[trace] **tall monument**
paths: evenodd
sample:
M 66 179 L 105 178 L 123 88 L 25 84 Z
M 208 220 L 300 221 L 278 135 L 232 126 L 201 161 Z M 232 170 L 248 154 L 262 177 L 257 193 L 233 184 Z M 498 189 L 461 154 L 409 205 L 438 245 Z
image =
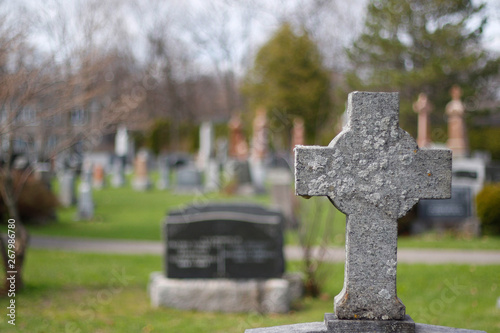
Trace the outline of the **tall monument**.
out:
M 292 136 L 292 142 L 291 146 L 292 150 L 298 145 L 304 145 L 305 143 L 305 129 L 304 120 L 300 117 L 295 117 L 293 121 Z
M 459 157 L 465 157 L 468 153 L 465 124 L 464 119 L 465 108 L 461 100 L 462 90 L 458 85 L 455 85 L 451 88 L 450 93 L 452 100 L 446 105 L 445 112 L 448 118 L 448 136 L 447 147 L 452 150 L 454 158 Z
M 264 161 L 267 151 L 268 140 L 267 133 L 268 126 L 267 121 L 267 113 L 265 108 L 261 108 L 256 111 L 256 114 L 253 124 L 253 135 L 249 162 L 250 164 L 250 171 L 253 184 L 257 192 L 263 192 L 266 175 Z
M 229 123 L 229 129 L 230 133 L 229 140 L 229 155 L 233 158 L 239 160 L 246 160 L 248 157 L 249 149 L 244 136 L 243 129 L 243 125 L 241 119 L 238 115 L 234 115 L 231 119 Z
M 427 95 L 424 93 L 420 93 L 417 101 L 413 105 L 413 109 L 418 115 L 418 130 L 417 143 L 420 148 L 424 148 L 429 146 L 431 142 L 430 133 L 430 121 L 429 116 L 433 109 L 432 105 L 429 101 Z

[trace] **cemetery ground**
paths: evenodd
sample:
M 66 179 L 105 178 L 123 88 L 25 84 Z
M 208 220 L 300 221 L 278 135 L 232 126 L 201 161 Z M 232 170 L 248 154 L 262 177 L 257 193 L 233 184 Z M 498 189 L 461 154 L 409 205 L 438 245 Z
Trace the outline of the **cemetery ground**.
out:
M 328 274 L 324 290 L 325 295 L 319 299 L 307 298 L 295 305 L 294 310 L 287 314 L 275 315 L 208 313 L 170 309 L 152 309 L 146 290 L 148 277 L 152 270 L 160 270 L 162 257 L 152 255 L 124 255 L 94 254 L 31 249 L 26 269 L 26 289 L 16 297 L 18 315 L 15 328 L 8 325 L 4 318 L 0 323 L 0 331 L 5 332 L 154 332 L 242 332 L 248 328 L 322 320 L 323 313 L 332 307 L 333 296 L 341 289 L 343 276 L 343 264 L 330 264 L 326 266 Z M 499 266 L 440 265 L 415 265 L 399 264 L 398 269 L 398 295 L 404 302 L 415 321 L 441 325 L 452 325 L 474 329 L 481 329 L 491 333 L 500 332 L 499 309 L 494 308 L 499 288 Z M 297 270 L 298 262 L 289 263 L 289 270 Z M 5 299 L 0 308 L 5 309 Z
M 220 193 L 175 193 L 175 189 L 161 190 L 154 188 L 148 191 L 135 191 L 129 186 L 114 188 L 109 186 L 101 190 L 93 190 L 93 196 L 96 207 L 95 216 L 91 221 L 75 221 L 77 207 L 60 208 L 57 213 L 57 222 L 41 226 L 28 226 L 31 235 L 41 235 L 67 237 L 161 241 L 162 237 L 160 227 L 168 211 L 185 205 L 200 204 L 216 201 L 250 201 L 266 205 L 270 203 L 269 195 L 243 196 L 237 196 Z M 431 248 L 500 250 L 500 237 L 494 237 L 484 236 L 479 238 L 469 237 L 448 232 L 431 232 L 422 235 L 398 238 L 398 248 Z M 343 247 L 345 243 L 345 216 L 337 210 L 324 198 L 317 198 L 306 200 L 299 197 L 299 202 L 303 205 L 310 205 L 321 201 L 319 208 L 326 211 L 334 211 L 331 215 L 334 224 L 330 226 L 331 235 L 328 239 L 328 243 L 333 246 Z M 324 234 L 325 222 L 331 223 L 331 218 L 314 226 L 319 229 L 313 242 L 317 245 L 321 243 Z M 286 231 L 285 236 L 285 244 L 298 244 L 300 240 L 296 231 Z M 307 224 L 322 218 L 317 215 L 302 219 Z M 152 172 L 152 179 L 155 184 L 158 175 Z M 53 185 L 55 191 L 59 190 L 56 181 Z
M 323 264 L 324 296 L 318 299 L 307 298 L 295 304 L 291 313 L 278 315 L 205 313 L 152 307 L 146 290 L 150 272 L 163 270 L 163 258 L 158 255 L 128 255 L 96 254 L 34 249 L 28 250 L 25 272 L 26 289 L 16 294 L 17 313 L 16 328 L 9 325 L 4 317 L 0 322 L 0 332 L 241 332 L 249 328 L 322 320 L 325 311 L 333 310 L 333 298 L 343 287 L 343 264 Z M 398 264 L 398 295 L 407 307 L 407 312 L 417 322 L 482 330 L 489 332 L 500 332 L 500 310 L 495 307 L 500 288 L 500 265 L 450 265 Z M 31 234 L 83 238 L 161 240 L 160 225 L 168 210 L 183 205 L 219 200 L 250 200 L 266 204 L 270 200 L 266 195 L 251 197 L 234 197 L 222 194 L 176 194 L 172 191 L 153 190 L 144 192 L 137 192 L 128 187 L 120 188 L 107 188 L 93 192 L 96 208 L 96 217 L 91 221 L 73 221 L 76 214 L 75 208 L 58 210 L 58 223 L 30 228 Z M 417 237 L 400 237 L 399 247 L 475 249 L 500 249 L 500 238 L 469 239 L 448 234 L 432 233 Z M 345 222 L 341 213 L 336 213 L 330 246 L 343 246 Z M 286 236 L 286 244 L 297 244 L 297 233 L 289 232 Z M 300 271 L 300 262 L 288 262 L 287 271 Z M 7 299 L 0 299 L 0 307 L 5 309 Z M 325 207 L 334 209 L 327 201 Z

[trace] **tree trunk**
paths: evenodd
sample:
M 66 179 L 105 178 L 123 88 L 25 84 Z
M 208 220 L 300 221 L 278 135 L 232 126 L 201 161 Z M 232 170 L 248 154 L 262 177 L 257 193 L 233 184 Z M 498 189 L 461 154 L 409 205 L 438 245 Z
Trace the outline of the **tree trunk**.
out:
M 2 239 L 0 241 L 1 248 L 0 249 L 3 260 L 3 264 L 6 277 L 13 275 L 15 276 L 15 285 L 17 291 L 22 289 L 24 285 L 22 277 L 23 267 L 26 249 L 28 248 L 29 239 L 29 235 L 27 230 L 23 224 L 20 218 L 16 203 L 13 178 L 12 173 L 9 167 L 5 167 L 1 186 L 2 190 L 1 193 L 9 215 L 9 221 L 14 221 L 15 229 L 7 229 L 3 231 L 12 230 L 15 232 L 14 258 L 8 257 L 9 251 L 9 242 Z M 8 292 L 10 283 L 6 278 L 5 278 L 2 293 Z M 16 272 L 14 273 L 6 273 L 8 272 Z

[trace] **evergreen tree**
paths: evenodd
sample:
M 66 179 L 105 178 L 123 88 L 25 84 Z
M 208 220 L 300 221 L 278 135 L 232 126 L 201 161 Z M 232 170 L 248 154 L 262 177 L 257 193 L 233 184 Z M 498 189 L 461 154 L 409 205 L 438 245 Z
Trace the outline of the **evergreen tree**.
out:
M 330 102 L 329 95 L 329 74 L 323 67 L 319 49 L 304 30 L 300 35 L 295 34 L 289 24 L 285 23 L 259 51 L 256 57 L 253 68 L 247 73 L 243 88 L 243 94 L 247 97 L 249 106 L 253 110 L 260 106 L 267 108 L 271 129 L 274 134 L 284 133 L 289 143 L 289 135 L 294 116 L 300 116 L 305 120 L 306 140 L 310 143 L 318 141 L 320 137 L 319 132 L 323 129 L 328 116 Z
M 436 107 L 432 121 L 436 125 L 443 124 L 444 105 L 450 100 L 449 91 L 452 85 L 457 84 L 463 88 L 465 98 L 478 98 L 487 78 L 498 73 L 499 59 L 488 54 L 481 45 L 481 36 L 487 20 L 484 14 L 484 5 L 478 4 L 471 0 L 420 0 L 412 1 L 390 0 L 371 0 L 368 6 L 364 32 L 347 52 L 354 69 L 346 75 L 350 88 L 357 90 L 388 91 L 399 91 L 401 100 L 401 126 L 416 134 L 416 116 L 411 110 L 411 106 L 420 92 L 425 92 Z

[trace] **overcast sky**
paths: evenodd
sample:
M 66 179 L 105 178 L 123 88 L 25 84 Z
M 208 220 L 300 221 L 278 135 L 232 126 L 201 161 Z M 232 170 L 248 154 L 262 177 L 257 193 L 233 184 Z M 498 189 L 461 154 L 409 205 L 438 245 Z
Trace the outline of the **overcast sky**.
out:
M 260 46 L 279 25 L 283 17 L 298 15 L 297 6 L 301 7 L 302 15 L 307 15 L 312 0 L 211 0 L 157 0 L 137 1 L 135 6 L 118 6 L 126 2 L 122 0 L 102 0 L 107 4 L 116 1 L 117 6 L 108 6 L 106 21 L 115 20 L 126 26 L 132 38 L 131 49 L 142 58 L 145 48 L 144 31 L 154 25 L 156 21 L 166 18 L 176 26 L 180 36 L 193 46 L 195 38 L 198 45 L 194 53 L 199 57 L 198 61 L 211 61 L 214 56 L 223 59 L 228 56 L 223 52 L 228 45 L 234 59 L 228 59 L 227 67 L 241 66 Z M 58 3 L 65 7 L 70 16 L 74 17 L 71 24 L 74 31 L 79 30 L 79 13 L 75 12 L 71 4 L 77 2 L 86 3 L 87 0 L 17 0 L 13 2 L 6 0 L 0 0 L 0 4 L 4 7 L 25 5 L 37 17 L 32 23 L 36 25 L 45 20 L 45 26 L 58 16 L 57 8 L 61 8 Z M 337 5 L 328 7 L 338 11 L 336 18 L 337 22 L 343 15 L 345 21 L 336 24 L 344 27 L 341 34 L 332 32 L 330 40 L 334 43 L 346 44 L 363 23 L 363 4 L 368 0 L 359 0 L 347 2 L 338 0 Z M 500 0 L 486 0 L 489 21 L 483 36 L 484 48 L 500 53 Z M 59 48 L 58 41 L 48 34 L 50 30 L 44 29 L 35 34 L 34 40 L 44 48 Z M 318 25 L 325 36 L 329 39 L 328 30 L 333 31 L 336 27 L 327 26 L 320 20 L 324 14 L 320 14 Z M 209 35 L 223 34 L 228 42 L 226 46 L 218 45 L 215 37 Z M 187 30 L 198 31 L 195 37 Z M 243 37 L 247 46 L 239 45 Z M 211 11 L 204 9 L 212 6 Z M 186 33 L 182 36 L 183 27 Z M 338 57 L 331 56 L 336 61 Z

